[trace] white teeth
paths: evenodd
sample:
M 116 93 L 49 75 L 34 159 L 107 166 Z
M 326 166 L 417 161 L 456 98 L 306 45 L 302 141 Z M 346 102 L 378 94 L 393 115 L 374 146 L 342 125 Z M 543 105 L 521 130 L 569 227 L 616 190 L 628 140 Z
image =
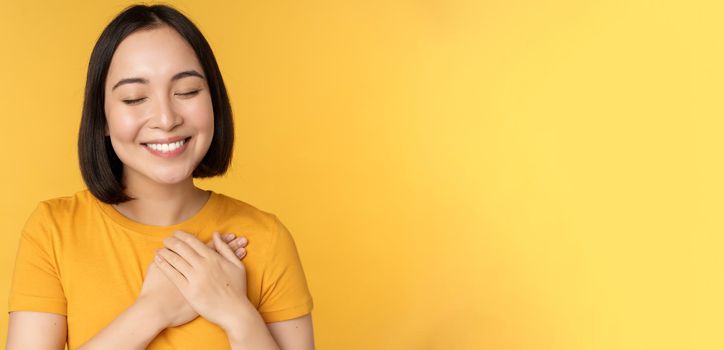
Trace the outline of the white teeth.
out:
M 162 144 L 147 144 L 148 147 L 154 150 L 159 151 L 166 153 L 167 152 L 171 152 L 182 146 L 185 142 L 185 140 L 181 140 L 174 143 Z

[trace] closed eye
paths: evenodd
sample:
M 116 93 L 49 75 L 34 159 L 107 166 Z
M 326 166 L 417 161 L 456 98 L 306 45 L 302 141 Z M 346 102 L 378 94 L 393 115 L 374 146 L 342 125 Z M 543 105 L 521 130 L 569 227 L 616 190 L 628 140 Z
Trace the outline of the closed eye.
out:
M 125 103 L 129 105 L 134 105 L 139 103 L 146 98 L 138 98 L 140 99 L 126 100 L 121 100 Z
M 184 93 L 179 93 L 176 95 L 183 96 L 193 96 L 197 94 L 201 90 L 199 89 L 200 90 L 195 90 Z
M 123 100 L 121 101 L 129 105 L 133 105 L 138 104 L 144 100 L 146 98 L 141 98 L 137 99 L 131 99 Z M 180 96 L 189 97 L 193 96 L 199 93 L 200 89 L 199 90 L 195 90 L 183 93 L 177 93 L 176 95 Z

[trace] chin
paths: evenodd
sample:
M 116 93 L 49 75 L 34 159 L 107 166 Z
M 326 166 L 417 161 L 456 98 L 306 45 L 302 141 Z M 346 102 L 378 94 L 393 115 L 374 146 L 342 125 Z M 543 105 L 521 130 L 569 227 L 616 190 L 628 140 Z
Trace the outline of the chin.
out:
M 190 173 L 188 174 L 184 173 L 183 175 L 177 173 L 173 174 L 160 174 L 153 177 L 154 180 L 159 183 L 166 184 L 174 184 L 182 182 L 188 179 L 191 175 Z

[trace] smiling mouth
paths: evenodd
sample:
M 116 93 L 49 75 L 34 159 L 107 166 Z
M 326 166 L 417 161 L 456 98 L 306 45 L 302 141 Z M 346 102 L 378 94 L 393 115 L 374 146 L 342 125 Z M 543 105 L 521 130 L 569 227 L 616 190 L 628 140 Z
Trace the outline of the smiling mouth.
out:
M 155 151 L 162 152 L 172 152 L 179 148 L 184 146 L 190 141 L 191 137 L 186 138 L 175 142 L 165 143 L 141 143 L 142 146 L 149 148 Z

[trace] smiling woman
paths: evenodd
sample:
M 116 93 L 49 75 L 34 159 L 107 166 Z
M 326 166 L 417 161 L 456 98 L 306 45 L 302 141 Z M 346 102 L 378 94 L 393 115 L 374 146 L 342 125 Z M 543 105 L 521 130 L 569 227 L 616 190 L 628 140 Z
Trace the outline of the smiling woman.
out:
M 211 48 L 196 26 L 177 10 L 163 5 L 147 6 L 135 5 L 123 11 L 104 29 L 91 55 L 78 143 L 81 172 L 88 189 L 67 196 L 41 201 L 22 230 L 9 302 L 8 349 L 48 348 L 117 349 L 197 349 L 202 348 L 313 349 L 312 299 L 293 237 L 277 216 L 232 197 L 196 187 L 192 179 L 224 175 L 230 163 L 233 149 L 233 126 L 232 113 L 224 84 Z

